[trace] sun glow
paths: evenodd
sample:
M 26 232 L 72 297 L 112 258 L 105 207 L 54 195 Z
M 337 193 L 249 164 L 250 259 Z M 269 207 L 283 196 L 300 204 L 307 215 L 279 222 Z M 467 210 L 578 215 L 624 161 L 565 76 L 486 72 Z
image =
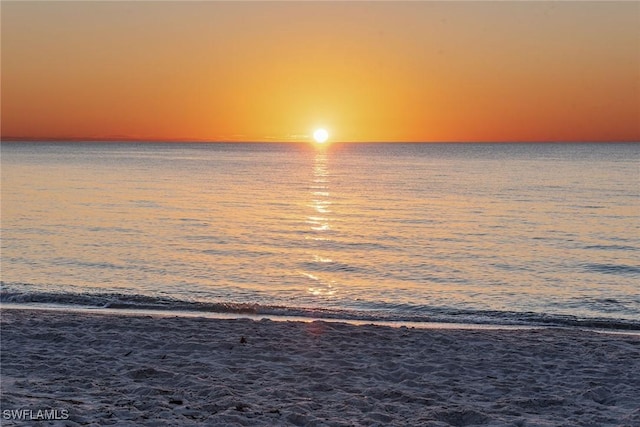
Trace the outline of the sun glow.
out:
M 329 134 L 327 130 L 323 128 L 319 128 L 314 131 L 313 136 L 315 142 L 321 144 L 326 142 L 329 136 Z

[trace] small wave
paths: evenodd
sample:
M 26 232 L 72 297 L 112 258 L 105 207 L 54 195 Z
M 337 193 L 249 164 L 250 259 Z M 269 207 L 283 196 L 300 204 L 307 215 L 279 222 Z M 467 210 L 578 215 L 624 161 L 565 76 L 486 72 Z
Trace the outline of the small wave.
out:
M 338 272 L 353 273 L 360 272 L 363 270 L 361 268 L 350 265 L 343 263 L 331 261 L 323 262 L 325 261 L 319 261 L 317 262 L 302 262 L 300 265 L 302 269 L 306 269 L 315 271 L 320 272 Z
M 152 310 L 193 311 L 204 311 L 246 314 L 258 314 L 257 305 L 237 303 L 214 303 L 194 302 L 162 297 L 116 293 L 66 293 L 44 292 L 22 292 L 1 290 L 0 295 L 0 303 L 14 303 L 29 304 L 29 303 L 92 307 L 99 308 Z
M 598 205 L 572 205 L 574 206 L 569 206 L 571 207 L 579 209 L 604 209 L 605 207 L 606 206 Z
M 75 259 L 58 257 L 58 258 L 53 259 L 53 263 L 60 265 L 78 266 L 80 267 L 100 269 L 111 270 L 119 270 L 134 269 L 134 267 L 121 264 L 115 264 L 107 262 L 95 262 L 83 261 Z
M 626 245 L 588 245 L 590 246 L 585 246 L 584 249 L 601 250 L 632 251 L 636 251 L 640 249 L 640 248 L 632 246 Z
M 593 272 L 597 272 L 607 274 L 612 274 L 633 275 L 640 274 L 640 267 L 626 265 L 616 264 L 603 264 L 592 263 L 588 264 L 584 264 L 584 268 Z
M 603 312 L 618 312 L 631 311 L 627 302 L 619 300 L 612 298 L 596 298 L 592 300 L 591 305 L 597 308 L 598 311 Z
M 431 323 L 512 326 L 571 327 L 612 330 L 640 331 L 640 321 L 625 319 L 593 318 L 580 318 L 575 316 L 528 312 L 519 312 L 480 310 L 467 310 L 443 307 L 418 306 L 402 304 L 373 304 L 362 310 L 335 309 L 318 307 L 296 307 L 280 305 L 266 305 L 253 303 L 187 301 L 167 297 L 117 293 L 85 293 L 29 292 L 2 289 L 0 293 L 0 302 L 4 304 L 42 304 L 66 307 L 76 307 L 133 310 L 150 310 L 172 312 L 193 312 L 261 316 L 281 316 L 285 317 L 342 320 L 346 321 Z

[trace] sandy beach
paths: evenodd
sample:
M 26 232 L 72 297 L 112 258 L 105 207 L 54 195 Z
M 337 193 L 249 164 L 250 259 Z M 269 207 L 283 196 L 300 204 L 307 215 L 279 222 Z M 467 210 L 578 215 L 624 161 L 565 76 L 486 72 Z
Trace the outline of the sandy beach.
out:
M 46 425 L 77 426 L 122 425 L 175 426 L 217 425 L 380 426 L 640 426 L 640 337 L 556 329 L 504 330 L 451 330 L 396 328 L 320 322 L 290 322 L 92 314 L 56 311 L 3 309 L 1 339 L 2 425 Z

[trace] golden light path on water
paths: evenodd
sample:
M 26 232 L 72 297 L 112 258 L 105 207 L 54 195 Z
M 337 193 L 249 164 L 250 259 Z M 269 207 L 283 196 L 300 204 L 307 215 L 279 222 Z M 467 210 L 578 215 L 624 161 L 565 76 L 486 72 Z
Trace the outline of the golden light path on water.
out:
M 307 239 L 318 241 L 326 240 L 323 234 L 331 230 L 330 220 L 331 210 L 330 175 L 328 169 L 328 155 L 326 150 L 318 148 L 315 154 L 313 173 L 312 180 L 309 185 L 309 189 L 311 196 L 311 204 L 308 206 L 313 209 L 312 214 L 308 216 L 306 221 L 314 233 L 312 236 L 307 236 Z M 335 284 L 335 280 L 323 280 L 317 275 L 306 272 L 302 272 L 304 276 L 318 283 L 316 285 L 308 288 L 308 292 L 317 297 L 329 297 L 336 294 Z M 333 259 L 321 255 L 317 253 L 313 253 L 312 263 L 332 263 Z

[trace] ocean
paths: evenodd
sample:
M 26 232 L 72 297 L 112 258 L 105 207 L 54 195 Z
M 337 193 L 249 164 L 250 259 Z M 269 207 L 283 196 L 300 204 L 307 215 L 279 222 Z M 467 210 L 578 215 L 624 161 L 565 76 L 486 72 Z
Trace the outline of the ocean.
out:
M 2 142 L 1 149 L 2 239 L 0 300 L 4 306 L 15 304 L 52 307 L 218 314 L 371 321 L 483 325 L 552 326 L 640 330 L 640 144 L 427 144 L 337 143 L 318 148 L 308 144 Z

